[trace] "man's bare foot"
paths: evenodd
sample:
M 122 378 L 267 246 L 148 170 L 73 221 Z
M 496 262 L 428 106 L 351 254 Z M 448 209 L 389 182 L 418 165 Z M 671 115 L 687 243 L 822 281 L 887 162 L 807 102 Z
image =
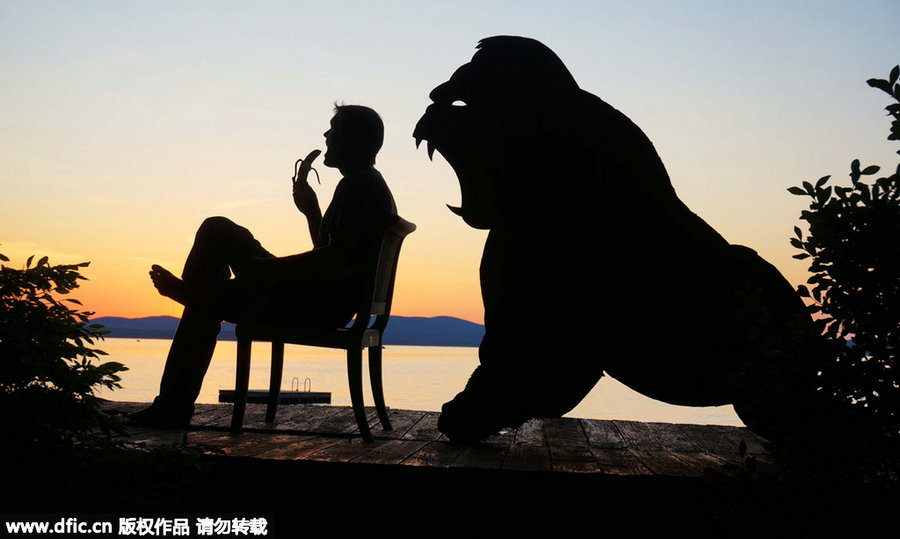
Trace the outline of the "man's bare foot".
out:
M 158 265 L 152 265 L 149 274 L 154 285 L 161 295 L 168 297 L 183 305 L 187 302 L 189 291 L 188 285 L 182 280 L 164 268 Z

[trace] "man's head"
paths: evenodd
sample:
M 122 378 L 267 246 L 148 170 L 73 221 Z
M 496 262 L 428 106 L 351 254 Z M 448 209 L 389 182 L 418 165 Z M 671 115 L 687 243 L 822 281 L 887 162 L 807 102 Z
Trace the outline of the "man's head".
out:
M 348 171 L 354 169 L 373 165 L 377 154 L 383 144 L 384 130 L 383 123 L 379 115 L 371 108 L 359 105 L 336 105 L 330 128 L 324 135 L 326 139 L 326 151 L 324 155 L 324 165 Z

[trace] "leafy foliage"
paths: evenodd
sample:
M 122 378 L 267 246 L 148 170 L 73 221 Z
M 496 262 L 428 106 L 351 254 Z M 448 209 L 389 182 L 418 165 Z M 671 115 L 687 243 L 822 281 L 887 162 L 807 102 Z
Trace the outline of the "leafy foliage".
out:
M 828 356 L 820 377 L 821 390 L 827 401 L 853 426 L 855 443 L 880 466 L 900 456 L 897 451 L 900 434 L 900 378 L 896 361 L 900 334 L 900 164 L 892 175 L 869 180 L 882 169 L 875 165 L 862 167 L 858 159 L 850 167 L 850 186 L 829 185 L 830 176 L 789 188 L 792 194 L 810 198 L 809 209 L 801 213 L 801 219 L 808 223 L 808 235 L 796 226 L 790 243 L 800 251 L 794 258 L 810 261 L 808 286 L 800 285 L 797 291 L 810 301 L 810 310 L 819 325 Z M 893 119 L 889 140 L 900 140 L 900 65 L 892 69 L 888 79 L 869 79 L 868 85 L 886 91 L 896 102 L 885 108 Z
M 219 453 L 215 448 L 184 442 L 162 447 L 146 447 L 110 435 L 122 431 L 122 421 L 101 411 L 95 389 L 120 387 L 119 373 L 127 369 L 120 363 L 98 361 L 106 353 L 94 347 L 106 332 L 100 325 L 89 323 L 90 312 L 80 310 L 80 301 L 67 297 L 84 278 L 79 271 L 89 263 L 52 266 L 46 256 L 35 262 L 31 256 L 21 270 L 0 264 L 0 412 L 4 420 L 4 458 L 29 470 L 29 480 L 17 483 L 17 496 L 9 504 L 17 511 L 33 511 L 36 507 L 93 510 L 98 506 L 147 507 L 166 504 L 182 509 L 196 502 L 190 495 L 209 480 L 209 463 L 204 457 Z M 0 262 L 10 261 L 0 253 Z
M 69 265 L 50 265 L 47 256 L 32 264 L 34 257 L 29 257 L 22 270 L 0 264 L 0 411 L 7 425 L 6 443 L 14 449 L 26 451 L 46 451 L 96 443 L 120 423 L 100 412 L 94 390 L 100 387 L 119 388 L 119 373 L 127 368 L 116 362 L 97 363 L 98 358 L 106 353 L 91 346 L 106 333 L 98 324 L 89 324 L 88 319 L 92 313 L 78 310 L 81 305 L 77 300 L 66 297 L 84 279 L 79 271 L 89 263 Z M 0 253 L 0 261 L 9 262 L 8 258 Z

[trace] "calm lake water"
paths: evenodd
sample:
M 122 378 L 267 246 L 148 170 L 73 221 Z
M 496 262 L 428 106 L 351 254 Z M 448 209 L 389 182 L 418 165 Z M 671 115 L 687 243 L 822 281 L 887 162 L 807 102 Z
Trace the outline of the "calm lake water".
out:
M 385 346 L 383 370 L 385 398 L 389 408 L 440 411 L 441 405 L 463 389 L 469 376 L 477 365 L 477 348 L 405 346 Z M 593 419 L 617 419 L 677 423 L 710 424 L 743 426 L 731 406 L 711 407 L 691 407 L 675 406 L 650 399 L 633 391 L 611 378 L 605 376 L 576 408 L 566 416 Z M 104 360 L 121 362 L 129 368 L 122 376 L 122 388 L 114 391 L 102 391 L 99 396 L 118 401 L 150 402 L 156 395 L 170 341 L 154 339 L 130 339 L 110 338 L 98 343 L 97 347 L 109 353 Z M 298 346 L 286 346 L 282 389 L 297 388 L 331 392 L 333 405 L 351 405 L 347 387 L 345 355 L 344 351 Z M 235 341 L 222 341 L 218 345 L 198 400 L 202 403 L 217 403 L 219 389 L 234 389 L 236 346 Z M 270 346 L 264 343 L 255 343 L 251 364 L 250 389 L 268 389 Z M 372 405 L 371 392 L 365 392 L 366 405 Z M 367 372 L 364 384 L 368 385 Z

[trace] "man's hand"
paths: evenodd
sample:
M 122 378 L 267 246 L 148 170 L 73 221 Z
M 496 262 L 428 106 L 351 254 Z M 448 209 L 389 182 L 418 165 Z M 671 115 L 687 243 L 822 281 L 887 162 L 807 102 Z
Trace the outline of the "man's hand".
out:
M 298 210 L 309 218 L 316 218 L 321 217 L 321 210 L 315 193 L 307 181 L 312 163 L 322 151 L 313 149 L 303 160 L 293 180 L 293 199 Z
M 298 210 L 309 218 L 312 217 L 321 216 L 321 212 L 315 192 L 307 182 L 298 182 L 294 182 L 293 191 L 293 199 Z

